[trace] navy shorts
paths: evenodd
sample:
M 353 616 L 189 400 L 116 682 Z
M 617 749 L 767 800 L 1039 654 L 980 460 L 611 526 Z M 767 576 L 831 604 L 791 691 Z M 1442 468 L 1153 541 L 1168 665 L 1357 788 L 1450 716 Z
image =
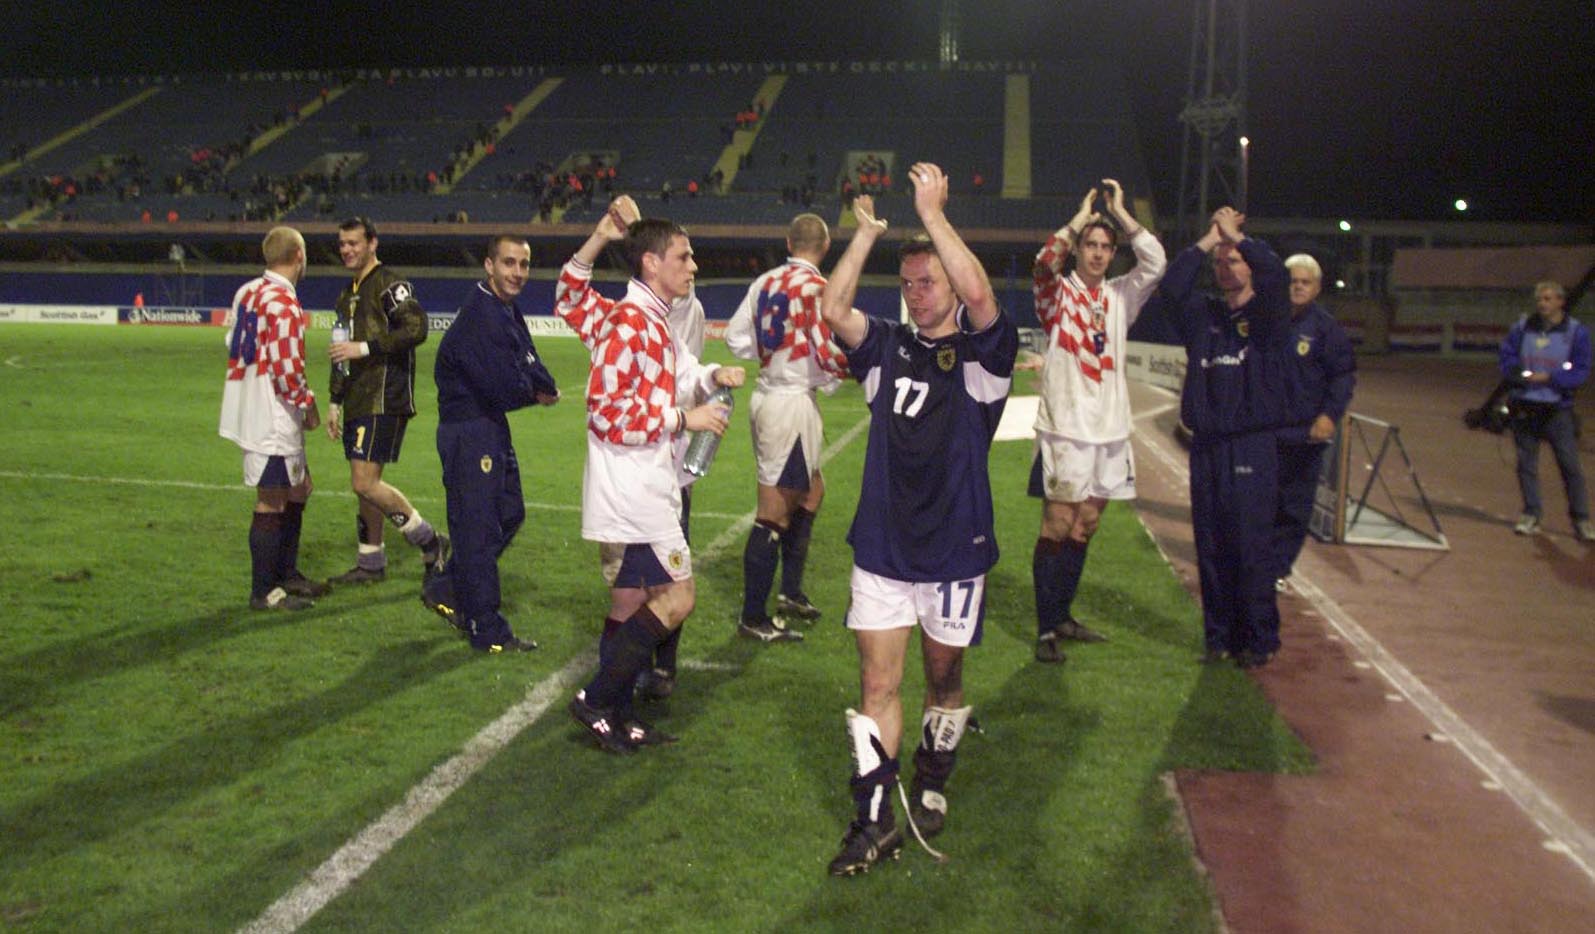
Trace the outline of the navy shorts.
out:
M 385 463 L 398 462 L 408 421 L 407 417 L 392 415 L 373 415 L 346 421 L 343 430 L 343 444 L 346 459 Z

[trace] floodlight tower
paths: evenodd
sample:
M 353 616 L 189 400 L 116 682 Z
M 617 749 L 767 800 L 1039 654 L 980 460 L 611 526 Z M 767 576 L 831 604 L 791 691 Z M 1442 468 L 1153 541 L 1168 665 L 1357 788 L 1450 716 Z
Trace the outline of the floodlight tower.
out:
M 940 65 L 949 65 L 959 61 L 959 44 L 960 18 L 958 0 L 941 0 L 940 23 L 938 40 Z
M 1243 139 L 1247 134 L 1246 109 L 1246 0 L 1196 0 L 1193 11 L 1188 92 L 1179 120 L 1184 125 L 1178 205 L 1179 243 L 1196 238 L 1213 210 L 1227 202 L 1244 212 L 1247 185 Z

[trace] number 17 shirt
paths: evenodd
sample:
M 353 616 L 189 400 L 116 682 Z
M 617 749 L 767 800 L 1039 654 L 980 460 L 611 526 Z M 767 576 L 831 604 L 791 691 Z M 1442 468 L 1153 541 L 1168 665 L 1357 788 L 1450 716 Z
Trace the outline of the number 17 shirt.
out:
M 854 377 L 861 383 L 872 416 L 859 503 L 848 537 L 856 565 L 866 571 L 904 582 L 940 582 L 973 578 L 989 571 L 998 557 L 988 470 L 989 449 L 1007 398 L 1018 345 L 1018 327 L 1003 311 L 984 330 L 972 330 L 965 306 L 956 311 L 957 332 L 934 340 L 923 340 L 909 326 L 870 316 L 866 335 L 857 347 L 846 348 Z

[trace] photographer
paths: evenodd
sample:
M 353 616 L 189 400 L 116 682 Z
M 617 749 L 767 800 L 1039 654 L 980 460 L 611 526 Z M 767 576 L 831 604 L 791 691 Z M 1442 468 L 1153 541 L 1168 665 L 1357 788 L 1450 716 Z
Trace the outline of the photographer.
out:
M 1541 440 L 1550 442 L 1563 479 L 1575 534 L 1582 542 L 1595 542 L 1595 525 L 1590 520 L 1587 491 L 1577 451 L 1577 425 L 1573 407 L 1573 393 L 1589 376 L 1591 365 L 1591 342 L 1589 328 L 1565 314 L 1565 290 L 1557 282 L 1543 281 L 1535 285 L 1536 312 L 1517 321 L 1501 345 L 1499 356 L 1502 376 L 1514 384 L 1510 396 L 1513 415 L 1511 423 L 1517 450 L 1517 472 L 1524 504 L 1515 532 L 1524 536 L 1540 531 L 1542 511 L 1538 479 L 1538 459 Z

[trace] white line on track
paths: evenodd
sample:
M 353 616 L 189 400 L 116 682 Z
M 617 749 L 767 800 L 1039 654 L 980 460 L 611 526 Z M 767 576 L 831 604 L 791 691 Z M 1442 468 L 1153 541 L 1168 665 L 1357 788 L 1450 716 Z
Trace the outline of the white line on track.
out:
M 1586 876 L 1595 882 L 1595 837 L 1564 811 L 1528 776 L 1455 712 L 1312 580 L 1299 573 L 1291 575 L 1291 584 L 1346 642 L 1350 643 L 1371 665 L 1492 781 L 1498 784 L 1551 841 L 1562 845 L 1563 850 Z M 1165 441 L 1154 432 L 1134 429 L 1152 455 L 1182 483 L 1189 484 L 1188 466 L 1167 449 Z
M 1179 405 L 1178 402 L 1172 402 L 1148 410 L 1136 412 L 1132 417 L 1133 421 L 1149 420 L 1168 412 L 1178 409 Z
M 397 804 L 343 845 L 295 887 L 269 906 L 260 916 L 240 930 L 252 934 L 285 934 L 296 930 L 352 884 L 522 732 L 538 720 L 556 700 L 569 692 L 597 658 L 589 651 L 572 658 L 563 668 L 529 687 L 526 697 L 470 739 L 459 753 L 435 769 Z M 700 560 L 712 560 L 743 535 L 753 523 L 755 512 L 740 515 L 704 549 Z M 820 455 L 821 467 L 850 443 L 870 424 L 866 414 Z M 684 667 L 710 667 L 709 663 L 685 662 Z

